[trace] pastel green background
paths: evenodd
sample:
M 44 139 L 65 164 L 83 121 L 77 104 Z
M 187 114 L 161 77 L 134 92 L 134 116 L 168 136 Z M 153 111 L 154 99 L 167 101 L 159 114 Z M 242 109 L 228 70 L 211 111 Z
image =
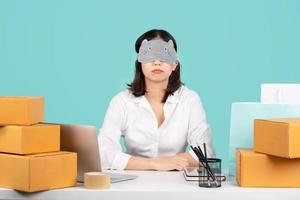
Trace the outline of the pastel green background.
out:
M 203 100 L 209 122 L 213 131 L 213 137 L 218 157 L 223 158 L 223 167 L 227 169 L 228 155 L 228 147 L 231 103 L 239 101 L 260 101 L 260 84 L 264 82 L 300 82 L 300 0 L 252 0 L 247 1 L 237 0 L 217 1 L 213 0 L 177 1 L 132 1 L 52 0 L 46 1 L 0 0 L 0 95 L 32 95 L 44 96 L 46 101 L 46 121 L 51 122 L 89 124 L 100 127 L 110 99 L 120 91 L 126 88 L 126 83 L 130 83 L 133 77 L 135 57 L 134 42 L 141 34 L 152 28 L 160 28 L 168 30 L 176 38 L 182 67 L 182 81 L 190 88 L 197 91 Z

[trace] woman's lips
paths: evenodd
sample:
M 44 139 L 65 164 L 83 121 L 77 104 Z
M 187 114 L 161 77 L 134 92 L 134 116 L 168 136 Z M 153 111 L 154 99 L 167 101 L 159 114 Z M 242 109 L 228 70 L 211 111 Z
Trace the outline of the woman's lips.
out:
M 163 70 L 157 69 L 153 70 L 152 69 L 152 73 L 157 74 L 159 74 L 163 72 Z

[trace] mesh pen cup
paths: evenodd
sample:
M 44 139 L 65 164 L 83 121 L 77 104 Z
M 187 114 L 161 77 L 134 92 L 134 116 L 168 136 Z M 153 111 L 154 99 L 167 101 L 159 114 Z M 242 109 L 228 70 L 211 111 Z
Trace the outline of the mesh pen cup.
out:
M 221 175 L 221 159 L 213 158 L 209 158 L 207 159 L 200 159 L 198 171 L 199 179 L 199 186 L 202 187 L 214 188 L 215 187 L 221 187 L 222 178 Z

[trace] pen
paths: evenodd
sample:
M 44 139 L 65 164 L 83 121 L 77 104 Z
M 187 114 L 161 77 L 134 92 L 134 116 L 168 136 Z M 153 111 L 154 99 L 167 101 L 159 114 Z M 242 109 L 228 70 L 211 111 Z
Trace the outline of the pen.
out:
M 203 143 L 204 152 L 205 158 L 205 160 L 207 160 L 207 156 L 206 145 L 207 144 Z M 208 187 L 209 186 L 210 186 L 209 176 L 207 172 Z M 207 164 L 208 164 L 208 163 L 207 162 Z
M 213 173 L 212 172 L 212 171 L 208 163 L 207 159 L 204 155 L 200 147 L 201 146 L 197 146 L 197 150 L 198 149 L 201 156 L 201 159 L 203 159 L 206 165 L 207 172 L 208 171 L 211 175 L 212 178 L 215 182 L 216 179 Z
M 191 146 L 192 149 L 197 156 L 199 160 L 199 161 L 203 166 L 214 181 L 216 180 L 216 179 L 210 168 L 207 167 L 209 167 L 207 161 L 207 159 L 205 163 L 205 159 L 203 155 L 202 150 L 200 153 L 199 148 L 201 151 L 201 149 L 198 145 L 198 148 L 196 147 Z

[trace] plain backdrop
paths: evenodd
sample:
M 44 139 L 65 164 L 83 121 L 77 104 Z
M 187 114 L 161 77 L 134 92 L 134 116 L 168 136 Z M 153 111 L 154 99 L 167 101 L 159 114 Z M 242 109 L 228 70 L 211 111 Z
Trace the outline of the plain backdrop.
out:
M 198 92 L 202 99 L 206 112 L 208 121 L 213 131 L 213 138 L 218 157 L 223 158 L 223 168 L 227 168 L 228 156 L 228 143 L 231 103 L 241 101 L 260 101 L 260 83 L 300 83 L 300 0 L 226 0 L 162 1 L 154 0 L 150 1 L 132 0 L 128 1 L 58 0 L 39 1 L 35 0 L 0 0 L 0 95 L 45 96 L 46 122 L 86 124 L 94 125 L 100 128 L 110 99 L 119 92 L 126 89 L 126 84 L 132 81 L 136 56 L 133 44 L 141 34 L 153 28 L 165 29 L 174 36 L 178 44 L 178 53 L 182 67 L 181 69 L 182 79 L 186 86 Z

